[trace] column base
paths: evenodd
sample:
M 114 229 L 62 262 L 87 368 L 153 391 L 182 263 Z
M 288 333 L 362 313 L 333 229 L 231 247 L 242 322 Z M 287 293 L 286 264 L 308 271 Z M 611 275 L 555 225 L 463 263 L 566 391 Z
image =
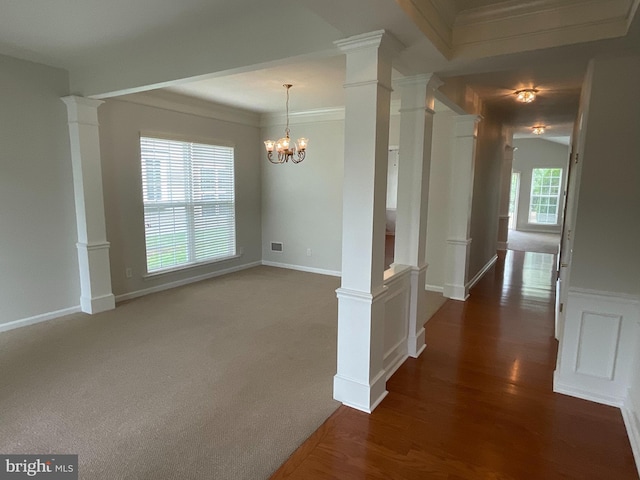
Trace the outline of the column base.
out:
M 80 304 L 82 312 L 92 314 L 100 313 L 101 312 L 111 310 L 115 308 L 115 296 L 112 294 L 108 294 L 97 297 L 92 298 L 82 297 L 80 299 Z
M 417 334 L 413 335 L 409 335 L 407 340 L 408 344 L 408 354 L 410 357 L 417 358 L 421 355 L 426 348 L 425 334 L 425 330 L 423 327 Z
M 351 379 L 343 377 L 338 374 L 334 376 L 334 399 L 350 407 L 367 413 L 371 413 L 387 395 L 385 372 L 381 371 L 369 384 L 363 384 Z
M 443 291 L 443 295 L 448 298 L 456 300 L 466 301 L 469 296 L 467 289 L 464 285 L 459 285 L 445 284 Z

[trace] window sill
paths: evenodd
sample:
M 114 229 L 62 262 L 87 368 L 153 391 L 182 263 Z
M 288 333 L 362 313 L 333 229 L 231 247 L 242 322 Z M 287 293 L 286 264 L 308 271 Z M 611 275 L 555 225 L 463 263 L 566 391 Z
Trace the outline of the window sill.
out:
M 232 260 L 242 257 L 241 253 L 235 255 L 226 257 L 218 258 L 214 260 L 202 262 L 192 263 L 174 268 L 166 269 L 160 271 L 149 273 L 142 275 L 143 280 L 148 280 L 174 273 L 181 272 L 207 266 Z

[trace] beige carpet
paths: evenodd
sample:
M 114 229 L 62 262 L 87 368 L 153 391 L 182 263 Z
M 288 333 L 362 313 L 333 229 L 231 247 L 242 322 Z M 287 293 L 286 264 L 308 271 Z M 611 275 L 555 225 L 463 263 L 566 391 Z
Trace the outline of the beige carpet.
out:
M 80 314 L 0 334 L 0 453 L 79 453 L 80 478 L 93 480 L 140 479 L 266 479 L 339 405 L 332 398 L 332 377 L 336 369 L 337 278 L 267 267 L 260 267 L 119 304 L 116 310 L 92 316 Z
M 557 254 L 559 246 L 560 238 L 559 234 L 544 233 L 526 232 L 513 230 L 509 230 L 508 237 L 508 249 L 513 250 L 542 253 Z

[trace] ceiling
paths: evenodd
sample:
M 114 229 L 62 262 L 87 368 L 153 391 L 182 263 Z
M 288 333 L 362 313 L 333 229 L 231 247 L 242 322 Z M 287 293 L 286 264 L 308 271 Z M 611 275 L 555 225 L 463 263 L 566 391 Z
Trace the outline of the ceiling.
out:
M 267 7 L 277 15 L 279 9 L 292 15 L 287 22 L 308 22 L 308 27 L 321 24 L 322 41 L 330 46 L 334 40 L 384 28 L 406 46 L 395 64 L 394 77 L 419 73 L 435 72 L 447 82 L 463 82 L 478 94 L 487 108 L 502 115 L 519 135 L 529 134 L 531 125 L 541 123 L 549 126 L 549 136 L 568 136 L 577 111 L 581 86 L 588 60 L 597 54 L 627 51 L 640 55 L 640 35 L 637 20 L 632 21 L 639 0 L 413 0 L 269 0 L 268 5 L 262 0 L 108 0 L 85 0 L 79 3 L 68 0 L 32 0 L 28 2 L 3 2 L 0 20 L 0 53 L 67 69 L 72 73 L 83 70 L 91 75 L 110 72 L 103 63 L 110 59 L 115 66 L 128 52 L 135 52 L 139 45 L 159 44 L 163 41 L 178 45 L 199 29 L 223 30 L 246 20 L 248 12 Z M 343 86 L 345 66 L 344 56 L 329 48 L 309 55 L 287 56 L 283 48 L 281 60 L 242 68 L 172 80 L 162 84 L 172 92 L 261 113 L 281 112 L 284 108 L 285 93 L 282 84 L 291 82 L 291 112 L 337 108 L 344 106 Z M 512 93 L 522 87 L 534 87 L 539 90 L 539 100 L 529 105 L 516 104 Z M 282 30 L 273 23 L 272 35 L 249 40 L 257 47 L 283 35 Z M 238 39 L 230 38 L 227 45 L 202 44 L 204 58 L 207 48 L 234 51 Z M 287 38 L 286 47 L 295 48 L 304 38 Z

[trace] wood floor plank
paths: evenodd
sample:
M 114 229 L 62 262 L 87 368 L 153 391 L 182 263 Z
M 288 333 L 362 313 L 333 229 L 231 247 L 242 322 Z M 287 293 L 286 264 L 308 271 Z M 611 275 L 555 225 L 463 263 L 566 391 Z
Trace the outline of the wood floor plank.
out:
M 342 406 L 274 475 L 271 479 L 369 479 L 402 480 L 425 479 L 461 480 L 638 479 L 637 472 L 620 410 L 552 392 L 552 383 L 558 344 L 553 337 L 554 311 L 553 258 L 526 257 L 525 252 L 510 252 L 501 258 L 472 291 L 467 302 L 447 301 L 426 325 L 427 349 L 419 359 L 408 359 L 387 383 L 389 394 L 371 416 Z

